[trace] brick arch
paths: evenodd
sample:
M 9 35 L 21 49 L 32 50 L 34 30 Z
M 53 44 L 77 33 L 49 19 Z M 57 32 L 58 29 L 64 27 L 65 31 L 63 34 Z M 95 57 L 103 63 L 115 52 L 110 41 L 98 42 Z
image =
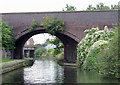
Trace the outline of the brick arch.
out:
M 61 32 L 59 31 L 56 33 L 60 33 L 70 37 L 76 41 L 77 42 L 81 41 L 80 40 L 77 36 L 70 32 L 66 30 L 65 30 Z M 30 32 L 28 28 L 25 29 L 18 33 L 15 37 L 15 41 L 21 37 L 22 36 Z M 39 27 L 36 27 L 34 31 L 35 31 L 39 30 L 37 31 L 42 30 L 45 32 L 43 33 L 49 33 L 41 26 L 37 26 Z
M 64 61 L 67 62 L 74 62 L 72 63 L 76 62 L 77 54 L 76 49 L 77 43 L 78 45 L 77 37 L 71 33 L 66 31 L 61 32 L 57 31 L 55 36 L 59 38 L 62 42 L 64 45 Z M 49 33 L 42 27 L 36 27 L 34 31 L 29 31 L 29 29 L 26 29 L 21 32 L 20 31 L 18 35 L 16 35 L 15 40 L 16 38 L 15 43 L 14 58 L 17 59 L 23 58 L 23 47 L 25 43 L 28 39 L 34 35 L 42 33 Z

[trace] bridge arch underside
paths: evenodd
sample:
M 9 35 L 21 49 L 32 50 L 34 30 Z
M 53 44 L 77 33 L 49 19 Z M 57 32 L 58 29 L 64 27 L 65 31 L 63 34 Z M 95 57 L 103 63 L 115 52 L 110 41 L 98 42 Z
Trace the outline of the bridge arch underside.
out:
M 69 36 L 64 34 L 65 33 L 56 32 L 56 35 L 55 36 L 59 38 L 62 42 L 64 45 L 64 62 L 71 63 L 75 63 L 77 58 L 77 49 L 76 49 L 78 42 L 74 39 Z M 15 44 L 14 56 L 12 57 L 15 59 L 22 59 L 23 57 L 23 47 L 25 43 L 28 39 L 34 35 L 42 33 L 47 33 L 45 29 L 41 29 L 39 30 L 34 30 L 34 31 L 21 34 L 22 36 L 16 39 Z

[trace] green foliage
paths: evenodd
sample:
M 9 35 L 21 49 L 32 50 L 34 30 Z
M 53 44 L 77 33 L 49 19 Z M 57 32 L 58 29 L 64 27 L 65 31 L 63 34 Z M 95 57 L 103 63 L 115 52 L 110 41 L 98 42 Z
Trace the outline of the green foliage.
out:
M 88 34 L 86 34 L 85 39 L 84 37 L 78 45 L 77 52 L 77 57 L 78 55 L 77 60 L 78 65 L 80 68 L 83 64 L 83 63 L 87 58 L 85 57 L 87 57 L 89 52 L 91 48 L 90 47 L 96 42 L 100 40 L 104 40 L 107 41 L 111 40 L 111 38 L 114 34 L 114 32 L 113 31 L 109 31 L 107 27 L 105 25 L 104 30 L 99 30 L 99 28 L 94 28 L 86 30 L 84 31 Z
M 49 56 L 49 54 L 53 55 L 55 59 L 55 60 L 60 61 L 58 60 L 63 60 L 64 58 L 64 46 L 62 42 L 61 42 L 59 38 L 55 37 L 56 38 L 52 41 L 48 40 L 50 39 L 46 40 L 46 43 L 50 44 L 54 44 L 56 47 L 52 49 L 49 49 L 46 53 L 47 56 Z
M 63 48 L 63 44 L 59 38 L 58 37 L 54 37 L 56 38 L 52 41 L 50 41 L 50 44 L 54 44 L 57 48 Z
M 35 56 L 39 57 L 43 55 L 46 51 L 47 50 L 43 47 L 38 48 L 40 47 L 38 47 L 35 51 Z
M 29 28 L 30 31 L 32 32 L 35 28 L 36 27 L 39 25 L 37 23 L 33 18 L 32 23 L 32 24 Z
M 0 49 L 2 46 L 2 31 L 1 26 L 2 28 L 2 22 L 1 24 L 2 21 L 0 17 Z
M 55 57 L 57 61 L 65 60 L 64 59 L 64 52 L 60 52 L 62 53 L 57 54 L 56 57 Z
M 3 60 L 1 61 L 0 62 L 1 63 L 6 62 L 13 61 L 13 59 L 4 58 L 0 58 L 0 60 Z
M 2 42 L 2 47 L 6 49 L 7 50 L 13 50 L 14 48 L 14 38 L 15 40 L 14 35 L 13 28 L 6 23 L 4 22 L 0 22 L 0 24 L 2 24 L 2 26 L 0 28 L 1 32 L 2 30 L 2 36 L 1 34 L 2 40 L 1 38 Z
M 120 55 L 119 49 L 120 45 L 119 42 L 120 44 L 119 38 L 120 40 L 120 34 L 119 36 L 118 31 L 120 31 L 120 30 L 116 28 L 115 31 L 115 35 L 114 35 L 112 40 L 108 43 L 108 48 L 110 48 L 106 50 L 102 50 L 98 55 L 98 61 L 99 59 L 98 64 L 99 62 L 98 67 L 100 75 L 101 74 L 103 74 L 108 77 L 113 77 L 120 78 L 120 62 L 119 55 L 120 57 L 119 53 Z
M 118 5 L 111 5 L 111 7 L 104 5 L 104 3 L 100 3 L 95 6 L 97 7 L 94 7 L 91 5 L 90 4 L 86 10 L 90 11 L 97 10 L 109 10 L 118 9 Z
M 29 58 L 30 54 L 29 50 L 27 53 L 27 56 L 25 57 Z
M 45 42 L 45 44 L 50 44 L 50 40 L 48 38 Z
M 82 66 L 85 70 L 94 70 L 98 71 L 99 70 L 98 67 L 98 53 L 99 53 L 104 50 L 107 50 L 108 48 L 108 42 L 103 40 L 100 40 L 96 42 L 90 47 L 88 54 L 88 55 L 85 60 Z
M 119 31 L 120 31 L 116 26 L 115 31 L 109 31 L 105 26 L 105 29 L 103 30 L 98 30 L 97 28 L 89 30 L 86 30 L 87 34 L 85 38 L 79 43 L 78 48 L 78 64 L 82 69 L 89 70 L 94 70 L 100 73 L 101 74 L 102 74 L 106 77 L 111 77 L 111 78 L 115 77 L 116 78 L 120 78 L 120 61 L 119 56 L 120 54 L 119 49 L 120 45 L 119 42 L 120 44 L 119 38 L 120 40 L 120 35 L 118 35 Z M 92 42 L 89 42 L 89 38 L 90 40 Z M 83 55 L 84 53 L 85 57 Z M 96 34 L 97 32 L 97 36 Z M 99 34 L 99 38 L 98 36 Z
M 91 5 L 90 4 L 87 8 L 87 10 L 92 11 L 92 10 L 96 10 L 96 8 Z
M 54 54 L 54 50 L 56 49 L 49 49 L 45 52 L 45 56 L 49 56 Z
M 119 5 L 111 5 L 111 9 L 118 9 L 119 7 Z
M 56 47 L 54 49 L 54 53 L 53 54 L 54 56 L 62 52 L 63 52 L 64 46 L 60 39 L 56 37 L 55 38 L 54 40 L 49 42 L 50 44 L 54 44 Z
M 48 33 L 52 34 L 50 35 L 55 35 L 56 33 L 56 31 L 63 31 L 63 26 L 64 24 L 63 20 L 52 17 L 45 17 L 44 20 L 45 21 L 40 24 L 48 31 Z
M 77 8 L 71 5 L 66 4 L 66 8 L 65 6 L 67 12 L 68 11 L 75 11 L 76 9 Z M 63 11 L 65 11 L 64 8 Z

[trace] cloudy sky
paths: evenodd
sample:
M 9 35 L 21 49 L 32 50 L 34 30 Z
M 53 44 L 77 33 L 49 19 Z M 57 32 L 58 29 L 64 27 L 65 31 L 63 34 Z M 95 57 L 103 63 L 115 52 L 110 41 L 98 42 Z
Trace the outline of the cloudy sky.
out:
M 102 2 L 106 5 L 110 6 L 112 4 L 118 4 L 118 3 L 120 0 L 0 0 L 0 11 L 1 13 L 16 12 L 34 12 L 49 11 L 61 11 L 66 5 L 67 4 L 75 6 L 77 9 L 78 10 L 85 10 L 89 4 L 92 4 L 94 6 L 99 3 Z
M 77 11 L 84 10 L 91 4 L 91 5 L 96 6 L 96 4 L 101 3 L 99 2 L 103 2 L 105 5 L 110 6 L 111 4 L 115 5 L 113 4 L 118 4 L 118 3 L 120 0 L 0 0 L 0 13 L 4 13 L 19 12 L 38 12 L 53 11 L 62 11 L 63 8 L 65 8 L 66 4 L 75 6 Z M 37 43 L 44 43 L 45 39 L 49 38 L 49 37 L 48 33 L 46 36 L 46 34 L 42 35 L 44 34 L 41 34 L 37 35 L 33 37 L 36 44 Z M 39 37 L 41 38 L 38 38 Z

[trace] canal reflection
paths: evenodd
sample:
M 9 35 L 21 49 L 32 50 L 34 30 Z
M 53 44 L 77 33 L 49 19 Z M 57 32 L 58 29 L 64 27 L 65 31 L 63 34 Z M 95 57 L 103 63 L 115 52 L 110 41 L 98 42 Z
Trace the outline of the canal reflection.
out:
M 26 84 L 43 83 L 116 83 L 120 82 L 116 79 L 103 79 L 102 76 L 95 72 L 83 71 L 82 72 L 79 68 L 73 67 L 64 66 L 64 67 L 59 65 L 55 62 L 51 60 L 36 60 L 33 65 L 33 66 L 28 67 L 24 68 L 21 68 L 17 70 L 4 74 L 2 76 L 3 79 L 2 80 L 3 83 L 20 83 L 21 85 Z
M 24 73 L 23 75 L 24 71 L 24 68 L 19 68 L 21 69 L 18 69 L 14 71 L 12 71 L 8 73 L 0 75 L 1 77 L 2 75 L 2 83 L 25 83 L 23 82 L 24 80 Z
M 34 65 L 32 67 L 26 68 L 24 70 L 24 83 L 62 83 L 63 75 L 64 71 L 63 73 L 63 68 L 54 62 L 52 61 L 45 60 L 39 61 L 37 61 L 39 60 L 35 61 Z

